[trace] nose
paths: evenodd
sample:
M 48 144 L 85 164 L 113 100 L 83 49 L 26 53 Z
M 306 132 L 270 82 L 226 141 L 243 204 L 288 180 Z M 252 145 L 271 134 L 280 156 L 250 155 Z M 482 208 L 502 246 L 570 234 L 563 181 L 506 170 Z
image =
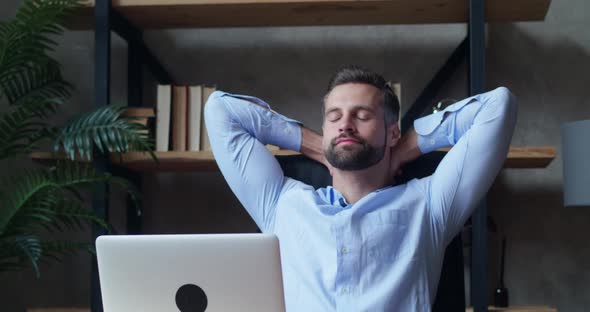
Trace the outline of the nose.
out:
M 351 116 L 349 114 L 345 114 L 345 115 L 341 117 L 340 122 L 338 126 L 339 133 L 353 133 L 357 130 Z

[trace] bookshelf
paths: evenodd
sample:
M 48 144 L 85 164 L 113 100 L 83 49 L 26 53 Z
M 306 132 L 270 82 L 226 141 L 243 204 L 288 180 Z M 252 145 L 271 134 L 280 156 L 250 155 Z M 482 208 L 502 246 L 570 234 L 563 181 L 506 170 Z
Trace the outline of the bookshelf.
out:
M 141 98 L 142 65 L 146 65 L 161 84 L 175 84 L 172 78 L 149 50 L 142 38 L 142 30 L 148 29 L 227 27 L 317 26 L 328 25 L 369 25 L 467 23 L 469 30 L 466 38 L 425 88 L 419 99 L 431 99 L 451 74 L 468 57 L 470 95 L 484 92 L 485 62 L 485 23 L 528 21 L 543 21 L 549 8 L 551 0 L 279 0 L 88 0 L 69 23 L 69 27 L 76 30 L 93 29 L 95 33 L 95 107 L 108 106 L 110 99 L 111 30 L 120 35 L 128 44 L 128 86 L 129 106 L 135 106 L 145 103 Z M 128 153 L 118 157 L 98 158 L 93 160 L 96 167 L 103 168 L 110 162 L 132 169 L 128 174 L 131 179 L 139 182 L 141 173 L 148 171 L 181 170 L 186 169 L 200 171 L 217 170 L 210 154 L 205 152 L 156 153 L 162 163 L 156 168 L 148 154 Z M 487 311 L 487 275 L 486 208 L 482 205 L 473 216 L 473 239 L 471 286 L 472 303 L 476 312 Z M 544 168 L 555 158 L 554 147 L 513 147 L 505 165 L 506 168 Z M 102 311 L 96 264 L 94 261 L 92 268 L 91 305 L 92 311 Z M 108 200 L 105 187 L 97 187 L 93 204 L 95 211 L 102 216 L 108 215 Z M 417 101 L 412 108 L 423 111 L 423 105 Z M 130 220 L 134 228 L 140 228 L 140 220 Z M 42 155 L 33 156 L 41 162 Z
M 300 26 L 338 25 L 419 24 L 442 23 L 466 23 L 469 19 L 468 0 L 424 0 L 418 1 L 396 0 L 367 1 L 351 0 L 226 0 L 112 0 L 113 7 L 134 25 L 142 29 L 228 27 Z M 544 20 L 551 0 L 495 0 L 485 2 L 486 22 L 537 21 Z M 80 11 L 70 26 L 75 29 L 90 29 L 93 25 L 92 17 L 95 0 L 90 0 Z
M 148 153 L 142 152 L 132 152 L 121 154 L 111 154 L 109 158 L 112 164 L 126 168 L 137 172 L 194 171 L 217 171 L 219 170 L 210 151 L 189 152 L 180 152 L 171 151 L 167 152 L 154 152 L 160 163 L 155 162 Z M 550 146 L 544 146 L 540 147 L 511 147 L 507 158 L 504 164 L 504 169 L 544 168 L 548 166 L 555 157 L 555 148 Z M 50 163 L 64 156 L 56 157 L 50 152 L 38 152 L 31 154 L 31 158 L 36 161 L 42 163 Z M 291 150 L 275 150 L 271 152 L 276 156 L 300 155 L 299 153 Z M 446 148 L 441 151 L 448 151 L 450 148 Z

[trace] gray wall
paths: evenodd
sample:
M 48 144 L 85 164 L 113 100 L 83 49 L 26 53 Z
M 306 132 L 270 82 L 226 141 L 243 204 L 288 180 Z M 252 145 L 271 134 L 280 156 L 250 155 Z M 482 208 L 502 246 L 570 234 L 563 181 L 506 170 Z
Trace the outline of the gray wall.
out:
M 369 67 L 402 84 L 402 103 L 404 112 L 465 35 L 465 25 L 445 25 L 216 29 L 150 31 L 145 34 L 148 44 L 178 81 L 185 84 L 214 83 L 224 90 L 255 95 L 267 100 L 278 111 L 300 120 L 313 129 L 320 130 L 320 99 L 330 76 L 341 64 L 354 63 Z M 502 171 L 489 194 L 489 212 L 497 223 L 499 233 L 490 233 L 490 289 L 495 286 L 499 240 L 502 234 L 508 237 L 506 281 L 512 303 L 524 305 L 539 304 L 551 305 L 562 311 L 586 311 L 590 305 L 590 245 L 585 238 L 589 235 L 590 210 L 565 209 L 562 205 L 561 159 L 559 155 L 546 169 L 511 169 Z M 584 0 L 553 0 L 545 22 L 499 24 L 488 26 L 487 88 L 505 85 L 517 95 L 520 105 L 518 121 L 512 144 L 518 146 L 560 145 L 559 126 L 563 122 L 590 117 L 589 92 L 586 76 L 590 71 L 589 3 Z M 256 228 L 233 196 L 219 173 L 144 174 L 146 200 L 145 229 L 149 233 L 249 232 Z M 29 271 L 0 276 L 0 303 L 3 311 L 22 311 L 25 306 L 85 306 L 89 297 L 89 255 L 67 257 L 62 264 L 44 267 L 43 277 L 37 281 Z M 93 32 L 67 32 L 56 54 L 62 63 L 66 77 L 76 85 L 77 90 L 70 105 L 55 119 L 58 123 L 91 108 L 93 96 Z M 126 49 L 124 42 L 113 36 L 113 103 L 125 103 Z M 438 97 L 466 97 L 464 65 Z M 114 223 L 120 228 L 124 223 L 123 195 L 116 191 L 112 201 Z M 12 16 L 19 1 L 10 0 L 0 2 L 0 20 Z M 6 168 L 33 166 L 29 161 L 12 161 L 0 174 L 7 175 L 14 171 Z M 151 84 L 146 90 L 146 105 L 153 105 L 154 88 Z M 89 233 L 78 233 L 79 238 L 89 238 Z

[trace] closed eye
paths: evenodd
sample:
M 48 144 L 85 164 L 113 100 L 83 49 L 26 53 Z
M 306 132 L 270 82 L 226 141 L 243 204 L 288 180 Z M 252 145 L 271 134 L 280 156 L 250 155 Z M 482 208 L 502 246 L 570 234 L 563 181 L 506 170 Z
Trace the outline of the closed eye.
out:
M 362 121 L 364 121 L 368 120 L 372 118 L 372 114 L 369 111 L 361 110 L 357 112 L 356 117 L 358 119 Z
M 334 111 L 327 113 L 326 119 L 330 122 L 334 122 L 340 119 L 341 115 L 339 112 Z

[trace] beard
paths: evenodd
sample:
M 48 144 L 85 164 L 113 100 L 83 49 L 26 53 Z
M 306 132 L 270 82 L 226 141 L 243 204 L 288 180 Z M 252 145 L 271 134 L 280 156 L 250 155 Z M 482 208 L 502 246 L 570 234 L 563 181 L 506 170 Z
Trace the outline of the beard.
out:
M 356 136 L 343 134 L 333 139 L 328 147 L 324 152 L 327 161 L 335 168 L 348 171 L 354 171 L 366 169 L 376 164 L 383 159 L 385 151 L 385 144 L 379 148 L 371 145 L 365 140 Z M 343 146 L 337 146 L 336 141 L 343 138 L 351 138 L 357 141 L 358 143 L 351 146 L 347 145 Z

